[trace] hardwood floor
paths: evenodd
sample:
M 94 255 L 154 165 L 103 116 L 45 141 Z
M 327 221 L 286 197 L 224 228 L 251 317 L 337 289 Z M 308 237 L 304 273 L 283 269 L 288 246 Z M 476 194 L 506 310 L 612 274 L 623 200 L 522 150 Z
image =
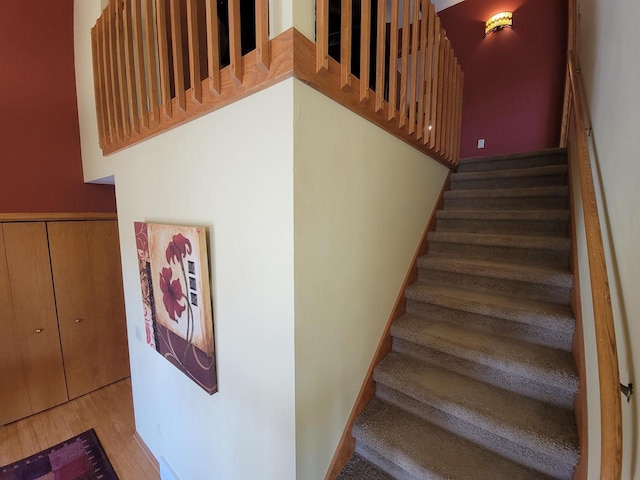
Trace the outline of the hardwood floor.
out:
M 159 480 L 157 468 L 134 437 L 135 431 L 130 378 L 118 382 L 54 408 L 19 421 L 0 427 L 0 465 L 5 465 L 24 458 L 90 429 L 94 428 L 115 470 L 121 480 Z

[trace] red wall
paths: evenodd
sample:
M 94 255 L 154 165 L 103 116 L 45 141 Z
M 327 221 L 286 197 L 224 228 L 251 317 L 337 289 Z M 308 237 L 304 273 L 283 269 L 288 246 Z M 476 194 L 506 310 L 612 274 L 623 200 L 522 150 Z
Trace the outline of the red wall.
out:
M 0 212 L 70 212 L 97 211 L 110 212 L 116 209 L 114 187 L 106 185 L 88 185 L 83 183 L 75 84 L 73 38 L 73 0 L 44 1 L 40 0 L 0 0 Z
M 461 157 L 502 154 L 558 147 L 564 93 L 567 9 L 567 0 L 467 0 L 439 13 L 444 27 L 462 66 L 465 77 L 462 124 Z M 484 37 L 484 21 L 495 13 L 506 10 L 513 11 L 513 29 L 505 29 Z M 485 149 L 477 149 L 477 139 L 485 138 Z

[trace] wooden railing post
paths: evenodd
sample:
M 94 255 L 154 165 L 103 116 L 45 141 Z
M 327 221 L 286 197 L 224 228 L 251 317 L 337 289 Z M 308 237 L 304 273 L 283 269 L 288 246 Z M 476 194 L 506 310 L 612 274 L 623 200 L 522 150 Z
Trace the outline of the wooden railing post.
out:
M 268 71 L 270 67 L 269 50 L 269 0 L 255 0 L 256 35 L 256 49 L 257 63 L 264 71 Z
M 316 72 L 326 71 L 328 68 L 328 53 L 329 19 L 329 0 L 316 0 Z

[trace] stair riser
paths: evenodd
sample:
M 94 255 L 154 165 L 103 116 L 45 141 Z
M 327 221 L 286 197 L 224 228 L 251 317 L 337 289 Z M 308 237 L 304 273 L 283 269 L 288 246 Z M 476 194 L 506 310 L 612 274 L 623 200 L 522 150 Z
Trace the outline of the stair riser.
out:
M 362 457 L 388 474 L 399 480 L 420 480 L 419 478 L 408 473 L 373 449 L 368 447 L 363 441 L 356 441 L 355 451 Z
M 444 205 L 447 210 L 457 209 L 464 210 L 539 210 L 566 209 L 568 204 L 568 200 L 566 196 L 559 196 L 557 197 L 516 197 L 494 198 L 445 198 Z
M 566 175 L 560 175 L 528 176 L 503 178 L 478 179 L 468 180 L 457 180 L 452 174 L 451 190 L 495 189 L 512 188 L 528 188 L 566 185 L 567 181 Z
M 555 165 L 566 165 L 566 157 L 563 155 L 548 155 L 546 156 L 534 157 L 516 158 L 501 160 L 491 160 L 480 162 L 466 162 L 462 159 L 457 169 L 459 173 L 478 172 L 484 172 L 502 170 L 518 169 L 540 167 Z
M 542 301 L 559 304 L 568 305 L 570 301 L 570 289 L 551 285 L 523 282 L 514 280 L 502 279 L 466 274 L 428 268 L 427 269 L 419 268 L 419 280 L 425 280 L 442 285 L 456 286 L 461 288 L 492 293 L 499 292 L 504 295 L 513 295 L 519 298 Z
M 449 242 L 429 241 L 428 247 L 429 254 L 454 256 L 457 258 L 505 262 L 532 265 L 549 266 L 568 267 L 569 250 L 547 250 L 478 245 L 473 245 Z
M 387 386 L 378 384 L 376 390 L 376 396 L 425 420 L 435 425 L 476 443 L 504 457 L 557 478 L 566 479 L 572 479 L 573 466 L 564 461 L 562 457 L 557 458 L 541 453 L 489 432 L 479 427 L 417 400 Z
M 480 233 L 518 235 L 543 236 L 565 236 L 568 232 L 568 220 L 560 221 L 501 220 L 479 220 L 457 219 L 446 219 L 442 218 L 437 220 L 437 230 L 451 232 Z
M 436 350 L 437 346 L 433 345 L 432 348 L 409 341 L 393 337 L 393 350 L 410 356 L 417 359 L 487 383 L 503 389 L 560 407 L 569 409 L 573 407 L 575 392 L 537 381 L 533 374 L 527 376 L 523 375 L 517 375 L 512 369 L 507 373 L 502 369 L 495 368 L 472 360 L 470 352 L 444 352 Z
M 572 334 L 562 331 L 554 331 L 541 327 L 463 311 L 423 302 L 411 300 L 407 300 L 407 312 L 420 316 L 444 321 L 473 330 L 519 340 L 538 345 L 570 351 L 572 343 Z

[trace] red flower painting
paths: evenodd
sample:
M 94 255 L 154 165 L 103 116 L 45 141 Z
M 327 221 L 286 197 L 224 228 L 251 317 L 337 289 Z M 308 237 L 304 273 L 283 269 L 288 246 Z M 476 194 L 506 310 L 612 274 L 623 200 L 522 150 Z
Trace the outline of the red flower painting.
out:
M 181 302 L 184 297 L 181 284 L 178 279 L 174 280 L 173 281 L 171 268 L 163 268 L 160 277 L 160 288 L 163 294 L 163 302 L 166 310 L 172 320 L 177 322 L 186 308 Z
M 183 262 L 183 258 L 192 253 L 192 249 L 190 240 L 185 237 L 181 234 L 177 234 L 173 236 L 173 240 L 169 244 L 166 250 L 166 256 L 167 262 L 171 263 L 172 260 L 176 260 L 182 264 Z

